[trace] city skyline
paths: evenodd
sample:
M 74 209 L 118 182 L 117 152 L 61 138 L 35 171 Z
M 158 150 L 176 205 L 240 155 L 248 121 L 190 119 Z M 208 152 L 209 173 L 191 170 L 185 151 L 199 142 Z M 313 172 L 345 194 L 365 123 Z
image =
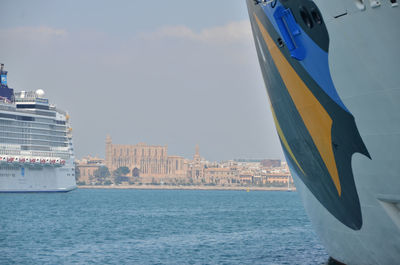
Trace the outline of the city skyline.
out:
M 9 72 L 9 85 L 18 91 L 42 88 L 51 102 L 70 113 L 77 158 L 92 153 L 104 157 L 104 151 L 100 144 L 108 133 L 118 142 L 130 144 L 141 142 L 152 144 L 168 144 L 172 153 L 185 157 L 192 156 L 194 145 L 199 144 L 204 155 L 211 160 L 227 160 L 237 158 L 284 158 L 274 126 L 254 47 L 247 11 L 243 1 L 204 1 L 191 5 L 183 5 L 176 0 L 159 9 L 145 2 L 120 1 L 115 3 L 89 1 L 84 3 L 55 1 L 21 2 L 5 1 L 0 12 L 0 46 L 4 52 L 0 57 Z
M 211 186 L 222 186 L 237 187 L 245 185 L 252 185 L 268 187 L 279 187 L 286 186 L 289 190 L 289 182 L 290 174 L 286 163 L 279 159 L 243 160 L 216 161 L 212 162 L 201 156 L 199 146 L 196 145 L 194 154 L 191 158 L 168 154 L 168 145 L 149 145 L 145 143 L 138 143 L 134 145 L 126 144 L 115 144 L 108 134 L 105 141 L 105 158 L 88 155 L 80 159 L 75 160 L 76 167 L 75 174 L 78 185 L 91 185 L 100 186 L 120 185 L 125 186 L 136 185 L 186 185 L 200 187 Z

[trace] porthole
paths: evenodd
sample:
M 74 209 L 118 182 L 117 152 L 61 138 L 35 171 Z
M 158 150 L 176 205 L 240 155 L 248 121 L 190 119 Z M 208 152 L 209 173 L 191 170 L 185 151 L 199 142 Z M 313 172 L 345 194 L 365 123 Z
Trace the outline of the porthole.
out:
M 311 8 L 311 15 L 314 21 L 315 22 L 319 25 L 323 24 L 322 23 L 322 19 L 321 14 L 318 12 L 319 11 L 313 8 L 312 10 Z
M 303 21 L 308 28 L 312 28 L 313 27 L 313 23 L 311 17 L 309 13 L 305 7 L 301 7 L 299 8 L 300 14 L 300 15 Z
M 284 43 L 282 39 L 280 38 L 278 38 L 277 41 L 279 47 L 282 48 L 284 45 Z

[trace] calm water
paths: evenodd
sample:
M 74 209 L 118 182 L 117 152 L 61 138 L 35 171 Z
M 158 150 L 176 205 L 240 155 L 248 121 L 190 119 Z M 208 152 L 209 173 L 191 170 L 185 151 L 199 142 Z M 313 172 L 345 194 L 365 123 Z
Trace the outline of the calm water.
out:
M 298 194 L 293 192 L 196 191 L 171 190 L 78 190 L 64 194 L 0 194 L 0 264 L 66 264 L 94 263 L 99 264 L 243 264 L 322 264 L 327 261 L 328 256 L 316 237 L 301 205 Z

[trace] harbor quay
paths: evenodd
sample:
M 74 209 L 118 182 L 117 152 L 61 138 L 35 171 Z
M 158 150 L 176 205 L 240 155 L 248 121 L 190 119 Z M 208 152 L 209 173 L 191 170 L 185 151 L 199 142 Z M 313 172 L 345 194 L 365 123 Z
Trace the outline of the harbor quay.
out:
M 149 145 L 144 143 L 132 145 L 113 144 L 111 137 L 107 135 L 105 146 L 105 159 L 88 155 L 80 160 L 76 160 L 76 180 L 78 186 L 87 188 L 103 186 L 111 188 L 160 188 L 167 189 L 171 188 L 188 189 L 242 189 L 248 187 L 257 188 L 265 190 L 281 190 L 294 189 L 293 181 L 286 162 L 276 159 L 239 159 L 217 162 L 210 162 L 200 155 L 199 146 L 196 145 L 194 154 L 191 159 L 168 154 L 168 146 Z

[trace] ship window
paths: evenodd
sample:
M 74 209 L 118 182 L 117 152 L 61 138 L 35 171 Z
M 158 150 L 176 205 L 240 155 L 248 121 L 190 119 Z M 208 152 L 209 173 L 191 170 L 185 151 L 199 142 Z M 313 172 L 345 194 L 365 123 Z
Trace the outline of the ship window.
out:
M 305 7 L 301 7 L 299 8 L 300 14 L 300 15 L 303 21 L 308 28 L 312 28 L 313 27 L 313 23 L 310 15 L 308 11 Z
M 318 12 L 319 11 L 313 8 L 312 10 L 311 8 L 311 15 L 313 19 L 318 25 L 322 24 L 322 19 L 321 14 Z
M 19 120 L 28 121 L 33 121 L 35 120 L 34 117 L 22 116 L 9 114 L 1 113 L 0 116 L 2 118 L 6 118 Z
M 15 107 L 24 109 L 26 108 L 31 109 L 38 109 L 49 110 L 49 106 L 47 105 L 30 104 L 19 104 Z
M 280 38 L 277 39 L 278 45 L 281 49 L 284 45 L 283 40 Z

